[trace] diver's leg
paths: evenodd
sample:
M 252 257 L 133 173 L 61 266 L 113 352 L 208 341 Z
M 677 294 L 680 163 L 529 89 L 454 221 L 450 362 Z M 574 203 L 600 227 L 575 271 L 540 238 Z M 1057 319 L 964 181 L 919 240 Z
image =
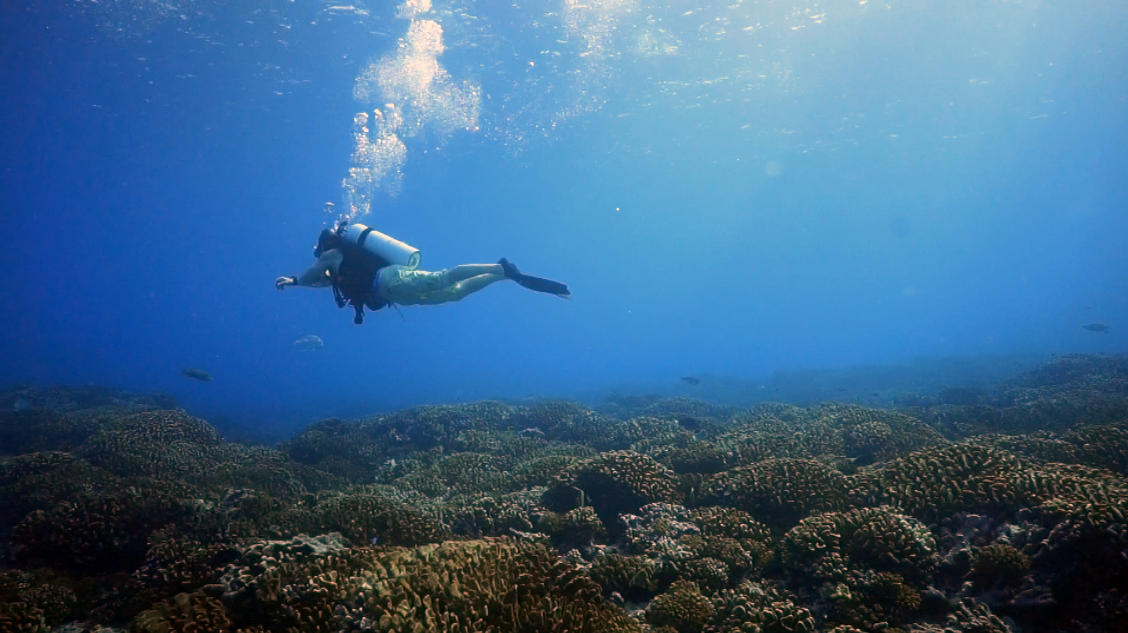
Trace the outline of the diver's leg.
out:
M 459 282 L 455 284 L 459 300 L 469 295 L 479 291 L 492 284 L 507 279 L 504 275 L 488 273 L 474 276 Z
M 444 271 L 447 283 L 454 284 L 475 277 L 483 275 L 496 275 L 504 278 L 504 272 L 502 266 L 498 264 L 468 264 L 464 265 L 459 265 Z
M 458 301 L 492 284 L 507 279 L 501 275 L 488 273 L 477 275 L 445 286 L 439 290 L 424 294 L 417 299 L 416 303 L 420 305 L 434 305 Z
M 462 265 L 436 272 L 402 270 L 401 267 L 389 267 L 390 273 L 383 272 L 377 277 L 378 295 L 389 302 L 404 305 L 435 305 L 459 300 L 493 283 L 506 279 L 499 265 L 485 264 Z

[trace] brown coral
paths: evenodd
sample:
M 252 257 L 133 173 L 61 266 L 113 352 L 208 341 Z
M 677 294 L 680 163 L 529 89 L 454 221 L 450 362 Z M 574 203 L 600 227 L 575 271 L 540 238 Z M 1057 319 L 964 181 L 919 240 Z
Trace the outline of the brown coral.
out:
M 12 540 L 21 558 L 44 560 L 62 566 L 76 568 L 98 568 L 102 570 L 133 569 L 144 556 L 149 535 L 156 530 L 185 519 L 192 510 L 170 493 L 154 489 L 128 488 L 124 490 L 99 495 L 85 494 L 70 502 L 58 504 L 47 510 L 37 510 L 27 515 L 13 530 Z
M 799 606 L 790 594 L 767 584 L 744 582 L 735 589 L 719 591 L 710 598 L 715 610 L 711 624 L 705 629 L 706 633 L 727 633 L 737 631 L 759 631 L 763 633 L 807 633 L 815 630 L 814 616 L 806 608 Z
M 704 487 L 700 501 L 701 505 L 726 505 L 746 512 L 756 519 L 776 529 L 786 530 L 813 513 L 838 510 L 844 508 L 848 482 L 841 473 L 816 461 L 795 459 L 773 459 L 724 472 L 709 480 Z
M 674 473 L 651 458 L 632 451 L 613 451 L 575 465 L 557 477 L 549 487 L 542 500 L 546 507 L 561 512 L 589 504 L 594 507 L 608 529 L 618 528 L 618 515 L 636 511 L 644 505 L 656 502 L 676 502 L 678 498 L 678 481 Z
M 928 528 L 914 518 L 897 513 L 890 507 L 856 509 L 847 512 L 823 514 L 806 519 L 786 534 L 783 544 L 785 557 L 793 573 L 806 573 L 819 580 L 842 580 L 852 571 L 863 569 L 894 572 L 909 578 L 923 579 L 938 561 L 936 542 Z
M 971 561 L 971 577 L 981 582 L 989 583 L 1000 580 L 1006 582 L 1012 582 L 1026 574 L 1030 567 L 1030 558 L 1012 545 L 1005 543 L 995 543 L 978 549 L 973 553 Z
M 678 633 L 699 633 L 713 616 L 713 605 L 701 592 L 695 582 L 679 581 L 673 584 L 668 591 L 656 597 L 650 604 L 646 612 L 646 620 L 656 626 L 665 626 L 673 628 Z
M 407 631 L 456 630 L 475 632 L 519 630 L 627 633 L 639 631 L 638 626 L 621 610 L 604 601 L 597 584 L 542 546 L 503 539 L 480 540 L 426 545 L 411 549 L 395 548 L 362 551 L 342 550 L 332 554 L 276 563 L 265 572 L 242 583 L 234 576 L 225 585 L 239 595 L 238 626 L 263 626 L 276 631 L 299 632 L 334 627 Z
M 228 631 L 231 624 L 224 607 L 220 600 L 200 592 L 181 593 L 169 600 L 159 603 L 152 608 L 138 615 L 130 624 L 129 633 L 191 633 Z

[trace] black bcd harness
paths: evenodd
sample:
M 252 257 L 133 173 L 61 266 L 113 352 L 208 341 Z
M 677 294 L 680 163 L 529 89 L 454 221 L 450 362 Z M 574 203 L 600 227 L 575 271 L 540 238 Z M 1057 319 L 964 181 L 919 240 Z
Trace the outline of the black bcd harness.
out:
M 314 253 L 318 258 L 324 252 L 334 249 L 340 249 L 343 256 L 336 275 L 330 276 L 335 302 L 340 309 L 350 304 L 354 309 L 354 322 L 358 325 L 363 323 L 365 306 L 375 312 L 389 304 L 377 297 L 374 287 L 374 282 L 380 269 L 391 263 L 356 244 L 346 239 L 340 234 L 343 230 L 343 224 L 337 231 L 323 230 Z M 361 241 L 368 235 L 366 231 L 362 236 Z

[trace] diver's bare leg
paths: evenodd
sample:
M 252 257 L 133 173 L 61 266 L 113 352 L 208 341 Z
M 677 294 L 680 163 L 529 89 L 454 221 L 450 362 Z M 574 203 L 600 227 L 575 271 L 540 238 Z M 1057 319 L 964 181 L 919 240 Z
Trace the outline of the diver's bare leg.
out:
M 446 286 L 445 289 L 453 289 L 453 292 L 444 291 L 431 293 L 420 297 L 415 304 L 420 305 L 434 305 L 462 300 L 467 296 L 479 291 L 492 284 L 507 279 L 503 275 L 481 274 Z
M 459 299 L 463 298 L 478 291 L 479 291 L 492 284 L 506 279 L 505 275 L 489 274 L 481 274 L 459 282 L 455 285 L 458 290 Z
M 501 265 L 497 264 L 468 264 L 456 266 L 445 271 L 445 276 L 448 283 L 457 283 L 475 277 L 483 275 L 496 275 L 504 278 L 504 271 Z

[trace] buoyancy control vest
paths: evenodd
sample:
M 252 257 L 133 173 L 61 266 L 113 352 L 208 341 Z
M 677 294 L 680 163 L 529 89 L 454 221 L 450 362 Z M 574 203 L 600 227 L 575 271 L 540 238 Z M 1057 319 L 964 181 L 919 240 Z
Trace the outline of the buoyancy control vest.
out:
M 331 273 L 330 279 L 336 304 L 340 308 L 350 305 L 355 309 L 354 324 L 363 324 L 365 306 L 374 311 L 380 310 L 388 304 L 375 293 L 374 282 L 380 269 L 392 263 L 345 238 L 337 231 L 326 229 L 320 234 L 315 254 L 318 258 L 325 251 L 336 249 L 341 250 L 342 258 L 335 275 Z

